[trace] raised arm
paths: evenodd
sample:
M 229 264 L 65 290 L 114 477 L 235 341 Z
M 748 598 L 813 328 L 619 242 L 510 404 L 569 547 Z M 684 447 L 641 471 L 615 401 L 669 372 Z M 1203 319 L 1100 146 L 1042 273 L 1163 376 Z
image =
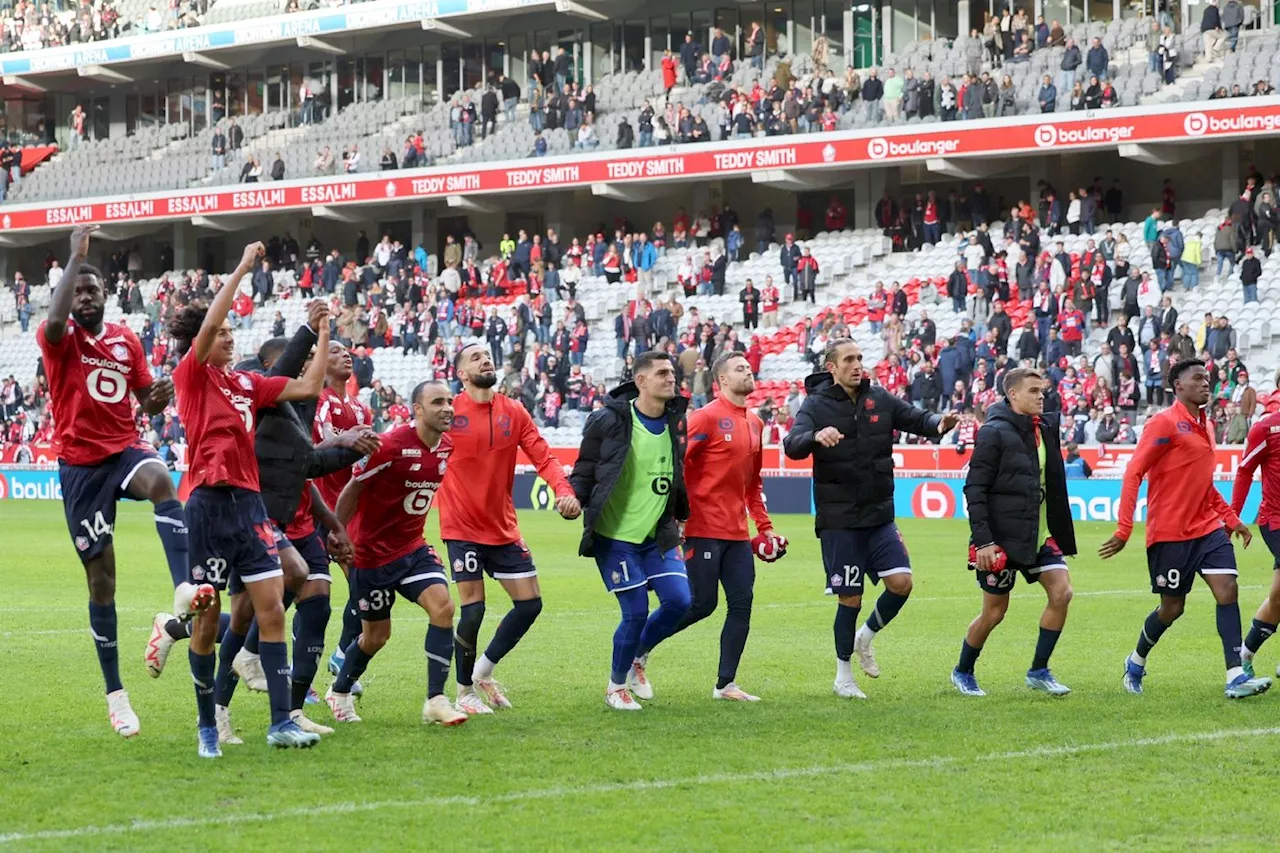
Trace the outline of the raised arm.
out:
M 268 372 L 269 376 L 279 376 L 296 377 L 301 373 L 306 360 L 317 340 L 316 326 L 320 324 L 318 320 L 319 314 L 324 305 L 323 300 L 314 300 L 308 307 L 308 323 L 298 328 L 281 354 Z M 327 358 L 327 352 L 317 352 L 316 358 Z
M 191 354 L 200 365 L 206 362 L 215 342 L 217 334 L 231 309 L 241 279 L 247 274 L 265 251 L 262 242 L 255 242 L 245 248 L 240 263 L 217 292 L 207 311 L 201 327 L 191 345 Z
M 330 332 L 328 318 L 328 307 L 322 303 L 312 313 L 311 317 L 318 317 L 319 327 L 317 334 L 315 353 L 303 376 L 299 378 L 290 378 L 278 399 L 285 402 L 299 400 L 312 399 L 319 396 L 324 386 Z
M 78 225 L 73 231 L 70 239 L 71 253 L 52 295 L 43 334 L 48 343 L 55 344 L 60 342 L 64 336 L 75 293 L 75 283 L 80 267 L 87 258 L 91 234 L 99 230 L 97 225 Z
M 576 519 L 581 514 L 581 505 L 577 498 L 573 487 L 565 476 L 559 461 L 552 453 L 548 444 L 539 432 L 532 418 L 522 406 L 518 405 L 514 408 L 519 424 L 519 446 L 534 465 L 539 475 L 552 489 L 556 497 L 555 510 L 568 520 Z

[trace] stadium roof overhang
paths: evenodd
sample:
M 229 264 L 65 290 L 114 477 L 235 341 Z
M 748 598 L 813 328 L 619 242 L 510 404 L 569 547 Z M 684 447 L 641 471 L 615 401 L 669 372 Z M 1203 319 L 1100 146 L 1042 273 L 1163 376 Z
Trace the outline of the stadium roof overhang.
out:
M 592 153 L 530 159 L 242 185 L 0 207 L 0 235 L 59 230 L 83 221 L 107 225 L 188 221 L 214 229 L 220 220 L 298 211 L 347 220 L 356 208 L 368 206 L 402 210 L 406 205 L 436 203 L 452 209 L 484 213 L 543 202 L 549 193 L 578 190 L 623 201 L 640 201 L 679 191 L 681 184 L 737 179 L 798 191 L 837 187 L 868 170 L 914 166 L 936 173 L 975 180 L 1047 156 L 1105 150 L 1137 162 L 1164 165 L 1186 162 L 1228 142 L 1273 137 L 1280 126 L 1280 96 L 1114 110 L 937 124 Z

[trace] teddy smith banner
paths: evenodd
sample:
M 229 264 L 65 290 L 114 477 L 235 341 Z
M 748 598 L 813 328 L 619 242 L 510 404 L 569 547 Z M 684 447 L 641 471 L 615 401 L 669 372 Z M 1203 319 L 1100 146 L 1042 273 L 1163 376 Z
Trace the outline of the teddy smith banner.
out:
M 76 224 L 177 220 L 267 212 L 573 188 L 594 185 L 671 182 L 750 175 L 759 172 L 803 171 L 972 157 L 1025 156 L 1065 150 L 1116 149 L 1129 145 L 1215 141 L 1270 135 L 1280 128 L 1280 97 L 1208 102 L 1193 110 L 1181 105 L 1069 113 L 1061 116 L 937 123 L 902 129 L 823 133 L 736 142 L 673 146 L 562 157 L 533 158 L 460 168 L 442 167 L 298 181 L 274 182 L 226 189 L 174 191 L 46 205 L 0 206 L 0 231 L 30 231 L 66 228 Z

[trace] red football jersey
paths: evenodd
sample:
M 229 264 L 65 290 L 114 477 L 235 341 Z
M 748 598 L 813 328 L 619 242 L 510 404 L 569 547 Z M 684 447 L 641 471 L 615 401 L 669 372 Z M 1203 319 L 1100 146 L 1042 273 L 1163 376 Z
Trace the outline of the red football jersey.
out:
M 37 340 L 43 356 L 50 389 L 55 433 L 54 446 L 59 459 L 73 465 L 94 465 L 141 441 L 134 420 L 134 403 L 129 392 L 149 388 L 153 381 L 140 341 L 125 324 L 105 322 L 101 334 L 95 336 L 69 319 L 64 335 L 56 344 L 48 341 L 45 330 L 47 323 L 42 323 L 37 332 Z
M 187 436 L 187 479 L 191 489 L 204 485 L 229 485 L 255 491 L 260 491 L 254 440 L 255 416 L 257 409 L 273 405 L 289 381 L 288 377 L 269 377 L 251 372 L 220 369 L 206 363 L 199 363 L 189 352 L 180 362 L 173 375 L 180 419 Z
M 318 443 L 324 438 L 322 425 L 328 424 L 335 435 L 360 426 L 373 426 L 372 411 L 355 397 L 342 397 L 326 386 L 318 400 L 315 420 L 313 424 L 313 440 Z M 330 507 L 334 507 L 342 490 L 351 477 L 351 469 L 344 469 L 332 473 L 315 481 L 321 494 Z
M 1252 426 L 1248 434 L 1245 451 L 1240 461 L 1233 488 L 1232 509 L 1236 514 L 1242 513 L 1256 470 L 1261 468 L 1262 497 L 1256 520 L 1259 525 L 1265 525 L 1273 529 L 1280 529 L 1280 412 L 1266 416 Z
M 508 545 L 521 539 L 512 497 L 517 451 L 523 450 L 540 475 L 550 486 L 557 497 L 574 495 L 562 469 L 528 413 L 521 404 L 503 395 L 496 395 L 490 403 L 477 403 L 464 392 L 454 399 L 454 421 L 449 436 L 453 452 L 453 469 L 440 494 L 441 537 L 445 540 L 461 540 L 487 545 Z
M 689 494 L 690 514 L 685 529 L 685 536 L 736 541 L 750 540 L 747 519 L 749 513 L 759 533 L 769 532 L 772 527 L 764 502 L 761 477 L 763 424 L 758 416 L 720 397 L 689 415 L 687 423 L 688 440 L 685 455 L 685 478 Z
M 427 447 L 418 436 L 413 425 L 405 424 L 383 433 L 380 449 L 355 465 L 354 478 L 365 484 L 359 503 L 346 528 L 354 547 L 356 567 L 363 569 L 372 569 L 387 565 L 423 546 L 425 518 L 443 481 L 452 449 L 451 439 L 446 433 L 435 447 Z
M 293 518 L 285 528 L 285 536 L 291 540 L 304 538 L 316 530 L 312 508 L 312 502 L 310 486 L 309 482 L 304 486 L 297 510 Z

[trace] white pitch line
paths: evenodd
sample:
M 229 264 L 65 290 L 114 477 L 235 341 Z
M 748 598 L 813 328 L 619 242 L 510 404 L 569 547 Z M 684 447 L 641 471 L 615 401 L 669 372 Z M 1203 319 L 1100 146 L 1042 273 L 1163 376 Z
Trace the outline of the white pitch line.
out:
M 214 816 L 173 818 L 162 820 L 138 820 L 126 823 L 0 834 L 0 844 L 81 838 L 210 827 L 232 827 L 243 824 L 414 808 L 436 808 L 462 805 L 473 807 L 618 793 L 634 793 L 723 784 L 756 783 L 895 770 L 940 769 L 954 766 L 1112 752 L 1148 747 L 1211 742 L 1233 739 L 1280 736 L 1280 727 L 1166 734 L 1161 736 L 1087 744 L 1067 744 L 968 756 L 940 756 L 912 759 L 905 758 L 842 764 L 738 773 L 722 773 L 670 778 L 526 790 L 490 796 L 459 796 L 352 803 L 334 802 L 267 812 L 241 812 Z

